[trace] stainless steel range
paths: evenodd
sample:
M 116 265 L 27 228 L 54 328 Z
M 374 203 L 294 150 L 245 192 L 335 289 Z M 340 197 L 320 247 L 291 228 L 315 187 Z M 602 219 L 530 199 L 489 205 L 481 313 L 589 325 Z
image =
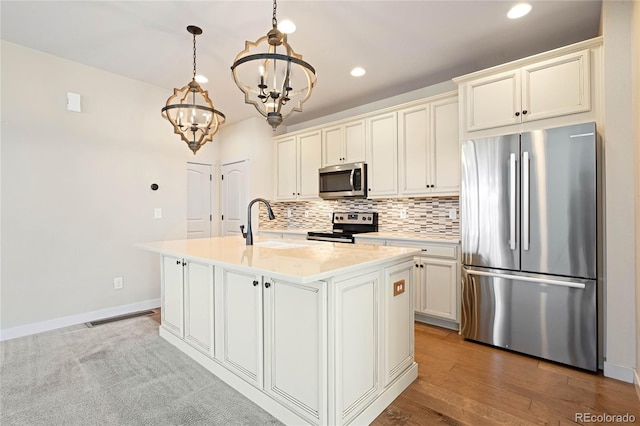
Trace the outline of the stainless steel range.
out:
M 342 212 L 343 213 L 334 212 L 332 216 L 332 221 L 333 227 L 332 231 L 310 231 L 307 235 L 307 240 L 327 241 L 331 242 L 350 243 L 354 243 L 354 234 L 361 233 L 378 231 L 378 213 L 366 213 L 360 212 L 356 213 Z

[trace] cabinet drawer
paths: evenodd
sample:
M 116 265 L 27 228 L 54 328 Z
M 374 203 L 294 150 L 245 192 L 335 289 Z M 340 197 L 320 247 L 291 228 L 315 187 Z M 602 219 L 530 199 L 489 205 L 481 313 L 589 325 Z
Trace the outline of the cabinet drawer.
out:
M 386 244 L 390 246 L 403 247 L 420 248 L 422 251 L 422 255 L 436 257 L 455 259 L 457 259 L 457 247 L 455 246 L 438 245 L 434 244 L 429 244 L 417 242 L 388 240 Z

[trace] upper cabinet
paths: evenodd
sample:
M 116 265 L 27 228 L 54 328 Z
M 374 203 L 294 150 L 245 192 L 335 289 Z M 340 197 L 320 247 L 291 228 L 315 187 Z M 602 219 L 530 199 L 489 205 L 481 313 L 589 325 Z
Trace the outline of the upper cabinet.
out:
M 365 120 L 356 120 L 349 122 L 327 127 L 322 130 L 322 167 L 346 163 L 365 161 Z
M 460 109 L 461 116 L 460 129 L 464 139 L 492 134 L 498 134 L 552 127 L 583 121 L 596 120 L 594 104 L 595 94 L 600 89 L 596 81 L 599 73 L 601 38 L 597 38 L 489 69 L 454 79 L 459 85 Z M 548 123 L 539 121 L 548 119 Z
M 451 93 L 434 100 L 403 109 L 398 112 L 398 138 L 400 186 L 399 194 L 403 196 L 421 196 L 435 194 L 444 194 L 457 195 L 459 189 L 460 175 L 460 157 L 458 131 L 458 99 L 456 93 Z
M 396 196 L 398 192 L 398 188 L 397 169 L 398 165 L 397 150 L 398 143 L 397 134 L 397 113 L 394 111 L 367 118 L 367 134 L 366 157 L 368 172 L 368 198 Z
M 321 132 L 317 130 L 292 136 L 286 136 L 275 139 L 275 144 L 277 164 L 275 180 L 276 188 L 276 199 L 282 201 L 290 200 L 319 199 L 318 192 L 319 185 L 318 176 L 318 170 L 321 166 Z

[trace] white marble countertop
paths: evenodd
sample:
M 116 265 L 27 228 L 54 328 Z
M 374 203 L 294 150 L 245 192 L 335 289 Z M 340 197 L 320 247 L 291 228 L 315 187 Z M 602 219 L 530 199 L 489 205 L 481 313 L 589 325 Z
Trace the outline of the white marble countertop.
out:
M 409 258 L 415 254 L 420 253 L 420 249 L 394 247 L 294 240 L 275 239 L 254 236 L 254 246 L 246 246 L 244 239 L 239 236 L 153 242 L 136 244 L 137 247 L 161 254 L 179 257 L 184 259 L 243 269 L 255 273 L 298 283 L 307 283 L 354 271 L 358 269 L 375 266 L 384 262 Z
M 296 234 L 305 235 L 310 231 L 317 231 L 317 229 L 312 229 L 292 228 L 279 228 L 275 229 L 260 229 L 259 232 L 272 233 L 283 233 Z
M 456 244 L 460 243 L 460 238 L 456 236 L 449 236 L 437 234 L 400 233 L 398 232 L 370 232 L 366 233 L 356 234 L 356 238 L 369 239 L 401 240 L 405 241 L 422 242 L 428 243 L 432 242 L 437 243 L 445 243 Z

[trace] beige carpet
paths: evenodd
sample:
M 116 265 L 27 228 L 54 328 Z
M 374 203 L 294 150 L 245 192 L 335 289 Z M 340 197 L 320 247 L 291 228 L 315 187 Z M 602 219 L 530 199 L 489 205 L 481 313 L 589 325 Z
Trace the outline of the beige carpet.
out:
M 1 426 L 20 425 L 79 425 L 271 425 L 277 425 L 281 423 L 158 336 L 158 324 L 147 316 L 92 327 L 76 326 L 11 340 L 0 343 L 0 422 Z

